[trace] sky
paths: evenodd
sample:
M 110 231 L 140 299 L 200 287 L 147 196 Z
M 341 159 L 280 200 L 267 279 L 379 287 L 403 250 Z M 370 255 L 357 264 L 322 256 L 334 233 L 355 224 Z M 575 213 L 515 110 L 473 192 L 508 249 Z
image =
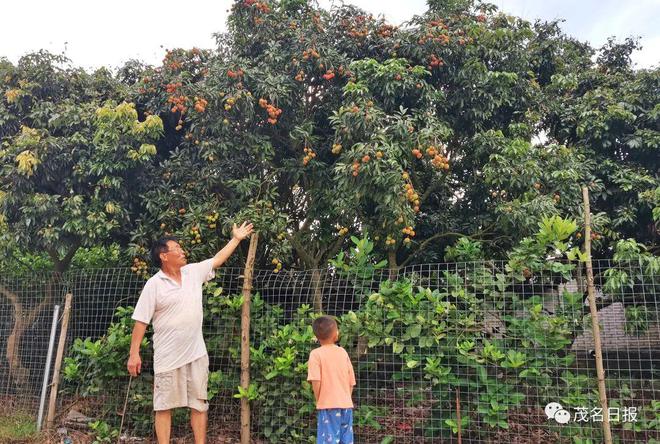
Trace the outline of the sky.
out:
M 19 57 L 29 52 L 44 49 L 57 53 L 64 52 L 74 65 L 92 69 L 102 66 L 117 67 L 131 59 L 139 59 L 150 64 L 159 65 L 167 48 L 213 48 L 216 44 L 211 34 L 224 31 L 231 0 L 188 0 L 184 1 L 164 0 L 115 0 L 111 2 L 102 2 L 75 0 L 4 0 L 1 7 L 3 15 L 8 18 L 0 28 L 0 57 L 6 57 L 15 63 Z M 519 16 L 531 21 L 539 18 L 544 20 L 565 19 L 562 27 L 569 34 L 596 47 L 603 45 L 609 36 L 616 36 L 619 41 L 628 36 L 640 36 L 643 49 L 632 57 L 637 68 L 657 66 L 660 61 L 660 26 L 653 26 L 660 18 L 660 0 L 489 0 L 508 14 Z M 426 0 L 345 0 L 376 15 L 383 15 L 390 23 L 399 24 L 426 10 Z M 333 0 L 318 0 L 322 6 L 329 7 Z

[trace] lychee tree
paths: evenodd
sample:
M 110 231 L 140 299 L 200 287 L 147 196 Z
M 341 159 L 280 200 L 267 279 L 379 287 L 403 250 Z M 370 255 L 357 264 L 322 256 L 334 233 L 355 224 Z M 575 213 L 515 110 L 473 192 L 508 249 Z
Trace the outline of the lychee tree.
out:
M 4 228 L 0 231 L 3 248 L 11 248 L 40 257 L 45 251 L 57 273 L 66 272 L 79 248 L 111 244 L 113 240 L 120 239 L 137 213 L 139 201 L 135 199 L 140 189 L 147 184 L 146 173 L 156 150 L 152 142 L 162 137 L 162 122 L 155 115 L 140 122 L 133 105 L 127 103 L 115 104 L 110 100 L 121 96 L 122 85 L 103 69 L 91 74 L 66 67 L 66 59 L 45 53 L 37 53 L 23 57 L 16 66 L 4 60 L 0 65 L 2 121 L 0 125 L 0 219 Z M 7 345 L 7 355 L 13 374 L 21 384 L 28 376 L 27 369 L 23 368 L 18 351 L 22 334 L 53 299 L 55 290 L 55 276 L 48 283 L 44 297 L 31 307 L 11 285 L 0 285 L 0 293 L 14 305 L 16 321 Z
M 548 107 L 544 122 L 550 137 L 576 150 L 589 164 L 589 182 L 592 189 L 592 211 L 603 214 L 603 228 L 596 233 L 603 246 L 614 247 L 620 239 L 634 238 L 650 246 L 652 251 L 657 251 L 660 214 L 660 182 L 658 156 L 660 145 L 660 68 L 634 70 L 630 57 L 633 51 L 639 48 L 639 42 L 630 38 L 618 43 L 611 39 L 596 52 L 596 63 L 589 70 L 576 70 L 565 67 L 556 70 L 548 87 L 547 101 Z M 611 255 L 612 248 L 598 248 L 598 256 Z
M 320 268 L 346 244 L 346 234 L 369 232 L 392 269 L 416 261 L 442 261 L 444 249 L 462 235 L 482 242 L 489 255 L 501 254 L 531 230 L 544 214 L 578 215 L 580 206 L 579 186 L 587 183 L 595 194 L 603 189 L 594 170 L 597 166 L 581 148 L 565 138 L 533 139 L 538 133 L 553 134 L 545 114 L 567 87 L 559 74 L 593 69 L 590 47 L 563 35 L 555 24 L 531 23 L 498 12 L 494 7 L 468 1 L 430 2 L 428 12 L 397 28 L 348 5 L 325 11 L 308 2 L 237 1 L 233 5 L 226 34 L 218 35 L 218 52 L 170 50 L 162 67 L 145 70 L 133 89 L 140 112 L 159 114 L 165 122 L 166 138 L 159 143 L 159 154 L 166 156 L 164 180 L 147 198 L 154 210 L 143 222 L 164 232 L 180 230 L 193 249 L 208 254 L 196 228 L 218 230 L 239 217 L 263 215 L 265 234 L 261 263 L 285 264 L 310 269 Z M 605 229 L 607 218 L 602 214 L 595 220 Z M 148 228 L 137 232 L 136 239 L 144 238 Z M 218 216 L 221 223 L 204 222 Z M 157 208 L 170 205 L 162 215 Z M 654 198 L 645 187 L 647 200 Z

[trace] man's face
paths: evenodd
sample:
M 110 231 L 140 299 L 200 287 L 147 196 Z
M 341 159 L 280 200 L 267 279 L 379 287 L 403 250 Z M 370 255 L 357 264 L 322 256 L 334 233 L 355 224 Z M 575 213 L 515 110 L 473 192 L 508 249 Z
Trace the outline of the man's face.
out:
M 187 264 L 187 259 L 184 251 L 179 244 L 175 241 L 170 240 L 166 243 L 168 250 L 161 254 L 161 261 L 164 267 L 167 263 L 167 265 L 173 267 L 181 267 Z

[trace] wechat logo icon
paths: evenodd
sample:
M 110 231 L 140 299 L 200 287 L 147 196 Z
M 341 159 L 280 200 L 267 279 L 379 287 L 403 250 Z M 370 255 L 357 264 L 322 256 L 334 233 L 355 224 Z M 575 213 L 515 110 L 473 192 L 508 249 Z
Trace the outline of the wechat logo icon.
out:
M 554 419 L 557 423 L 562 424 L 566 424 L 571 420 L 571 415 L 568 411 L 563 409 L 562 405 L 556 402 L 551 402 L 547 404 L 544 410 L 546 415 L 548 419 Z

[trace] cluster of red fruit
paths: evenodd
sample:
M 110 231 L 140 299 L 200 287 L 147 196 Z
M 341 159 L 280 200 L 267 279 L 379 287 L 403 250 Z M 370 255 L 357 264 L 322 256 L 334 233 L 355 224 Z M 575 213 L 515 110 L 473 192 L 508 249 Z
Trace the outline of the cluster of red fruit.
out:
M 183 115 L 187 109 L 186 103 L 189 97 L 181 95 L 182 96 L 170 96 L 168 99 L 168 103 L 174 104 L 170 111 L 175 114 L 178 110 Z
M 233 79 L 240 78 L 244 75 L 244 71 L 240 68 L 236 71 L 229 69 L 227 72 L 228 77 L 232 78 Z
M 415 232 L 412 227 L 413 226 L 407 226 L 409 227 L 405 227 L 402 229 L 402 233 L 410 237 L 403 238 L 403 242 L 407 244 L 411 242 L 411 238 L 415 236 Z
M 304 71 L 300 70 L 295 77 L 295 80 L 299 82 L 302 82 L 304 79 Z
M 397 28 L 398 27 L 390 25 L 385 24 L 381 25 L 377 32 L 380 37 L 384 38 L 391 37 L 397 29 Z
M 194 108 L 197 112 L 202 113 L 204 112 L 208 103 L 206 99 L 195 97 L 195 103 Z
M 333 69 L 329 69 L 322 77 L 326 80 L 330 80 L 334 78 L 335 76 L 334 70 Z
M 434 20 L 430 21 L 428 25 L 430 29 L 431 28 L 438 27 L 447 31 L 448 27 L 444 22 L 443 20 L 439 19 L 438 20 Z
M 419 196 L 411 183 L 407 183 L 404 187 L 406 191 L 406 197 L 407 199 L 413 206 L 415 212 L 419 212 L 420 210 L 420 203 Z
M 174 60 L 175 61 L 172 61 L 166 65 L 168 68 L 174 71 L 178 70 L 182 68 L 182 63 L 178 61 Z
M 353 28 L 347 32 L 350 37 L 357 38 L 363 38 L 367 36 L 368 34 L 368 29 L 365 27 L 361 28 Z
M 276 124 L 278 119 L 282 112 L 282 110 L 269 103 L 266 99 L 261 98 L 259 101 L 259 106 L 263 108 L 267 111 L 269 115 L 268 122 L 272 124 Z
M 307 60 L 310 58 L 316 58 L 316 59 L 320 58 L 320 54 L 313 48 L 306 50 L 303 51 L 302 56 L 303 60 Z
M 176 83 L 169 83 L 165 85 L 166 92 L 170 94 L 172 94 L 176 92 L 178 88 L 180 88 L 182 85 L 181 81 Z
M 435 168 L 439 169 L 449 170 L 449 166 L 448 159 L 440 154 L 436 154 L 431 161 L 431 162 Z
M 321 18 L 319 13 L 317 12 L 312 15 L 312 21 L 316 28 L 318 32 L 324 32 L 324 30 L 321 23 Z
M 259 0 L 244 0 L 243 3 L 246 7 L 250 7 L 253 6 L 263 13 L 267 13 L 270 12 L 270 8 L 267 3 L 258 1 Z
M 359 161 L 355 160 L 352 165 L 352 170 L 353 170 L 352 174 L 354 177 L 358 176 L 360 167 L 360 165 Z
M 176 57 L 181 56 L 181 50 L 167 50 L 165 56 L 163 60 L 163 64 L 168 68 L 172 70 L 178 70 L 183 67 L 183 63 L 179 60 L 176 59 Z
M 138 90 L 140 94 L 144 94 L 148 91 L 153 93 L 157 90 L 152 86 L 148 88 L 146 86 L 153 80 L 149 77 L 147 76 L 142 79 L 142 83 L 144 83 L 146 87 L 140 87 Z
M 434 68 L 445 65 L 444 64 L 444 60 L 442 58 L 438 58 L 435 54 L 432 54 L 429 58 L 429 63 L 428 67 L 432 70 Z
M 421 45 L 427 42 L 432 42 L 439 43 L 442 45 L 446 45 L 450 40 L 449 35 L 442 32 L 435 33 L 435 35 L 431 29 L 426 35 L 421 36 L 417 42 Z
M 358 15 L 360 16 L 355 17 L 354 23 L 350 23 L 347 19 L 342 20 L 341 25 L 343 29 L 349 29 L 348 34 L 350 37 L 357 38 L 365 38 L 368 34 L 367 21 L 367 17 L 363 15 Z
M 312 159 L 316 157 L 316 154 L 311 147 L 304 147 L 304 151 L 306 155 L 304 156 L 303 161 L 303 165 L 306 166 L 309 162 Z
M 436 168 L 448 170 L 449 166 L 448 158 L 439 153 L 439 150 L 434 146 L 429 146 L 426 150 L 426 154 L 432 159 L 431 162 Z M 418 159 L 422 159 L 424 155 L 420 149 L 416 148 L 412 150 L 412 154 Z

